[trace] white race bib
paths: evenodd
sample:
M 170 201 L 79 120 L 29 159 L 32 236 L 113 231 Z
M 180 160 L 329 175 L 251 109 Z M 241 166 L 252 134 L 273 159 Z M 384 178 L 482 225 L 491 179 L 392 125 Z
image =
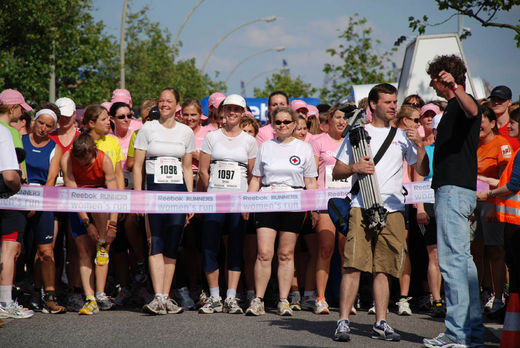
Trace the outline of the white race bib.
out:
M 227 161 L 216 161 L 211 168 L 211 174 L 209 182 L 209 186 L 213 188 L 219 188 L 236 189 L 240 188 L 241 179 L 240 174 L 240 167 L 237 162 Z
M 325 167 L 326 171 L 325 180 L 325 187 L 328 188 L 345 188 L 350 189 L 352 186 L 352 181 L 351 177 L 344 179 L 334 180 L 332 176 L 332 172 L 334 167 L 334 165 L 329 165 Z
M 183 184 L 183 176 L 181 162 L 177 158 L 171 157 L 157 157 L 155 161 L 154 174 L 154 183 L 159 184 L 163 183 L 170 184 Z

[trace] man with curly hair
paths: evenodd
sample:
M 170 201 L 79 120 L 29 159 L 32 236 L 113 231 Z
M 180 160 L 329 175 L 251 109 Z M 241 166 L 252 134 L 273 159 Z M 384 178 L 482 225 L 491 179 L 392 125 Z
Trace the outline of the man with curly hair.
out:
M 434 89 L 439 97 L 447 99 L 448 103 L 438 127 L 433 163 L 433 174 L 432 187 L 435 191 L 435 214 L 437 225 L 437 242 L 439 266 L 444 280 L 447 310 L 445 322 L 446 331 L 434 338 L 422 340 L 426 347 L 452 347 L 483 346 L 483 329 L 477 271 L 470 250 L 470 233 L 469 218 L 476 206 L 477 154 L 481 121 L 481 111 L 475 99 L 465 91 L 466 68 L 462 59 L 455 55 L 437 56 L 429 65 L 427 71 L 431 78 L 430 86 Z

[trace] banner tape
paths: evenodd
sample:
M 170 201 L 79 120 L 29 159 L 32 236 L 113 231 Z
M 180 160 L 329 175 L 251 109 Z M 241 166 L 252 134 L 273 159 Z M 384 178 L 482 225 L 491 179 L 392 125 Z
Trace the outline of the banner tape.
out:
M 328 199 L 335 197 L 343 198 L 351 190 L 347 189 L 299 190 L 280 192 L 267 192 L 245 193 L 241 192 L 225 193 L 198 193 L 150 191 L 116 190 L 38 186 L 28 186 L 24 185 L 18 193 L 8 198 L 0 199 L 0 209 L 36 211 L 71 212 L 109 212 L 132 213 L 223 213 L 297 211 L 326 210 Z M 408 193 L 406 197 L 406 204 L 434 201 L 434 192 L 428 182 L 413 182 L 404 185 Z M 479 191 L 486 188 L 480 184 Z

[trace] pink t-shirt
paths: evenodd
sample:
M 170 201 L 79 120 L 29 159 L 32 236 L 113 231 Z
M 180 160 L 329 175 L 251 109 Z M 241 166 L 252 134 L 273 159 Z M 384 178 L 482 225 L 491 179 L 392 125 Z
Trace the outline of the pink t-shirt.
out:
M 275 138 L 275 132 L 271 124 L 267 124 L 259 129 L 259 131 L 256 137 L 257 142 L 259 146 L 264 142 Z
M 200 128 L 204 128 L 208 130 L 208 132 L 216 130 L 218 128 L 216 128 L 210 123 Z
M 315 137 L 314 135 L 309 132 L 308 131 L 304 140 L 306 142 L 310 144 Z
M 328 133 L 323 133 L 318 135 L 314 135 L 312 138 L 311 145 L 313 149 L 314 156 L 319 157 L 318 170 L 318 188 L 322 189 L 326 188 L 326 174 L 328 170 L 332 174 L 332 169 L 336 162 L 335 156 L 339 147 L 342 143 L 343 139 L 341 141 L 337 141 L 330 137 Z
M 134 132 L 133 130 L 129 129 L 126 136 L 123 138 L 117 137 L 115 134 L 111 132 L 110 135 L 114 136 L 118 141 L 120 145 L 123 155 L 124 153 L 124 158 L 121 162 L 122 168 L 124 170 L 129 170 L 126 166 L 126 162 L 128 153 L 129 145 L 131 139 Z
M 195 135 L 195 143 L 197 151 L 200 151 L 200 148 L 205 137 L 207 133 L 213 131 L 213 127 L 211 125 L 207 125 L 209 126 L 200 127 L 199 131 L 193 135 Z M 198 172 L 198 160 L 193 159 L 192 168 L 194 172 Z

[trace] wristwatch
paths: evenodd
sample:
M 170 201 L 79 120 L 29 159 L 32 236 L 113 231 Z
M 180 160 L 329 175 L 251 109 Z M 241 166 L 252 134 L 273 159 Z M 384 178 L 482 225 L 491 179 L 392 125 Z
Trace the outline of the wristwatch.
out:
M 82 224 L 85 229 L 87 229 L 90 225 L 91 223 L 89 219 L 84 219 L 86 220 L 82 220 Z

